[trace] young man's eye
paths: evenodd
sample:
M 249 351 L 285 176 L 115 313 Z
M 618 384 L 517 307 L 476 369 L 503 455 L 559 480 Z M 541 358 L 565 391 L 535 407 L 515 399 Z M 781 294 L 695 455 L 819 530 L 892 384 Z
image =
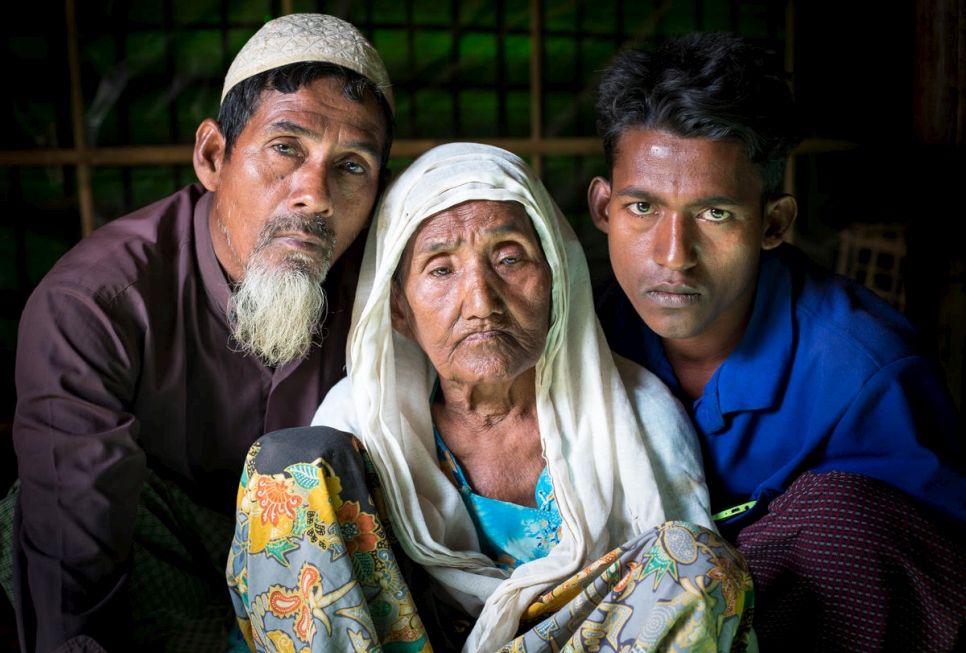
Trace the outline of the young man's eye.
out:
M 635 215 L 646 215 L 654 213 L 654 208 L 652 204 L 648 202 L 637 202 L 630 205 L 630 211 Z
M 357 162 L 353 161 L 346 161 L 342 164 L 344 169 L 348 172 L 352 174 L 361 174 L 365 172 L 365 167 Z
M 704 210 L 701 214 L 702 218 L 712 222 L 721 222 L 729 220 L 733 217 L 733 213 L 729 211 L 717 208 L 711 208 Z
M 277 143 L 272 147 L 279 153 L 286 156 L 291 156 L 295 154 L 295 150 L 294 147 L 287 143 Z

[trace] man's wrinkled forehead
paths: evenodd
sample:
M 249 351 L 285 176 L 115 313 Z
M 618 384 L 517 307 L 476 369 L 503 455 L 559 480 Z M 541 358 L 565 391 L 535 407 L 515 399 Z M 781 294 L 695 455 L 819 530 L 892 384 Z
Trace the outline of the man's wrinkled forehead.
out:
M 384 112 L 378 107 L 374 98 L 367 98 L 360 102 L 353 101 L 341 92 L 341 80 L 337 77 L 322 77 L 307 84 L 294 93 L 284 93 L 274 90 L 264 90 L 253 123 L 260 124 L 266 136 L 279 136 L 292 135 L 312 141 L 318 141 L 326 137 L 336 137 L 346 149 L 359 150 L 378 160 L 382 158 L 386 128 L 386 118 Z

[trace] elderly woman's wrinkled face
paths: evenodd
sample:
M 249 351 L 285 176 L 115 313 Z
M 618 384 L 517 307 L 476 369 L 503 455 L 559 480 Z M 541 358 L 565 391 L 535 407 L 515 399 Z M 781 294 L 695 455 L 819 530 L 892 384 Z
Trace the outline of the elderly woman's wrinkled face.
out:
M 550 321 L 551 273 L 538 236 L 524 208 L 516 202 L 473 201 L 457 205 L 424 221 L 409 241 L 401 259 L 391 298 L 393 328 L 404 336 L 416 339 L 444 380 L 469 384 L 508 382 L 535 365 L 543 350 Z

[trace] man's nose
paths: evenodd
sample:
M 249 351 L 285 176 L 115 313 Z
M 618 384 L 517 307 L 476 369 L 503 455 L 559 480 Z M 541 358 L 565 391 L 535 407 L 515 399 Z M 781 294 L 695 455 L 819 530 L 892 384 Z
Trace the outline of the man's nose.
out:
M 290 205 L 292 209 L 301 212 L 308 212 L 324 216 L 331 215 L 332 211 L 332 199 L 329 184 L 331 179 L 324 163 L 312 165 L 307 162 L 294 173 L 293 185 L 290 194 Z
M 663 217 L 656 226 L 654 249 L 654 260 L 661 266 L 674 271 L 682 271 L 693 267 L 698 262 L 698 250 L 696 226 L 690 216 L 677 213 L 672 213 Z

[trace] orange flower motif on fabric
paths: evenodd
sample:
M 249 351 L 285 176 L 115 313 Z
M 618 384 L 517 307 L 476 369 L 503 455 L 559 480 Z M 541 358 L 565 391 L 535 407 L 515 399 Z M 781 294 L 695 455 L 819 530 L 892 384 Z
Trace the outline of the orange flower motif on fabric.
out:
M 290 481 L 283 479 L 277 479 L 266 476 L 262 476 L 257 479 L 257 484 L 255 492 L 255 497 L 261 510 L 261 521 L 263 525 L 270 522 L 274 525 L 278 524 L 279 516 L 283 515 L 293 521 L 296 516 L 295 510 L 302 502 L 302 497 L 291 493 Z
M 350 556 L 358 551 L 369 552 L 375 549 L 380 539 L 377 530 L 377 526 L 374 515 L 360 511 L 360 502 L 346 502 L 338 509 L 337 514 L 343 538 Z
M 309 643 L 315 631 L 315 626 L 312 616 L 312 603 L 313 589 L 321 582 L 321 575 L 318 569 L 306 563 L 300 570 L 298 587 L 295 591 L 277 586 L 270 588 L 269 599 L 269 604 L 272 611 L 276 616 L 284 617 L 295 616 L 294 631 L 299 639 Z
M 626 572 L 614 586 L 612 590 L 616 593 L 619 593 L 623 591 L 634 577 L 637 570 L 641 565 L 635 561 L 629 561 L 626 566 L 627 570 Z

